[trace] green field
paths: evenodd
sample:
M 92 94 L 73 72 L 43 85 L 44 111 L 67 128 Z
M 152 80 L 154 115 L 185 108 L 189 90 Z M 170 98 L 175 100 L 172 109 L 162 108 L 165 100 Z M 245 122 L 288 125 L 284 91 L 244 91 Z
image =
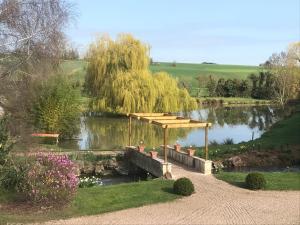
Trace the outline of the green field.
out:
M 199 82 L 195 79 L 200 75 L 213 75 L 220 78 L 230 78 L 245 79 L 248 75 L 252 73 L 256 73 L 259 71 L 259 67 L 254 66 L 232 65 L 206 64 L 199 64 L 177 63 L 175 68 L 171 63 L 161 63 L 150 66 L 150 70 L 154 72 L 164 71 L 179 79 L 180 80 L 185 81 L 192 85 L 192 87 L 197 87 Z M 69 61 L 64 61 L 61 67 L 61 73 L 71 75 L 74 80 L 77 81 L 83 82 L 85 74 L 85 68 L 88 62 L 81 60 L 67 60 Z
M 172 63 L 160 63 L 155 65 L 151 65 L 150 68 L 153 72 L 163 71 L 167 72 L 180 80 L 186 81 L 192 85 L 192 87 L 197 87 L 198 83 L 196 79 L 199 75 L 212 75 L 219 78 L 246 79 L 249 74 L 254 73 L 259 73 L 259 67 L 255 66 L 233 65 L 208 64 L 200 64 L 180 63 L 176 63 L 176 67 L 172 66 Z
M 70 76 L 71 79 L 76 82 L 77 81 L 78 81 L 82 84 L 83 84 L 86 71 L 87 62 L 83 60 L 66 60 L 61 64 L 59 73 Z

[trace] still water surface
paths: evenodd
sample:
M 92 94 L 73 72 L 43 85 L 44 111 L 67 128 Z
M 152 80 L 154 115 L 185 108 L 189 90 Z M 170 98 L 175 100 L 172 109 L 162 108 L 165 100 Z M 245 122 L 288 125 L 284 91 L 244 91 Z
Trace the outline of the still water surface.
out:
M 254 134 L 254 139 L 258 138 L 275 122 L 282 118 L 284 111 L 271 106 L 246 106 L 236 107 L 214 107 L 202 108 L 191 112 L 183 116 L 188 116 L 194 119 L 211 122 L 213 125 L 209 130 L 209 141 L 214 140 L 218 142 L 222 142 L 227 138 L 232 138 L 235 143 L 251 140 Z M 124 118 L 83 117 L 82 116 L 80 127 L 80 140 L 74 141 L 66 141 L 60 143 L 60 147 L 71 149 L 88 150 L 106 150 L 119 149 L 128 144 L 128 119 Z M 163 131 L 160 127 L 142 122 L 133 120 L 132 129 L 132 144 L 137 145 L 142 140 L 148 148 L 157 147 L 161 145 L 163 141 Z M 183 146 L 204 146 L 204 129 L 198 128 L 181 128 L 179 129 L 169 129 L 168 138 L 168 144 L 175 144 L 177 140 Z

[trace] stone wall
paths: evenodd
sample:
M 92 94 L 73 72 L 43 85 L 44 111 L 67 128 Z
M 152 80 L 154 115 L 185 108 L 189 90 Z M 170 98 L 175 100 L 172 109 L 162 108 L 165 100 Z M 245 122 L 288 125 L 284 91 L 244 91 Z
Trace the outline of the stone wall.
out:
M 137 151 L 135 147 L 126 147 L 127 153 L 126 152 L 129 161 L 139 167 L 147 171 L 153 175 L 157 177 L 161 177 L 165 175 L 167 172 L 171 173 L 172 166 L 171 163 L 164 163 L 164 160 L 157 158 L 152 158 L 149 154 L 142 152 Z
M 186 152 L 180 151 L 175 151 L 175 149 L 171 147 L 168 146 L 168 157 L 173 160 L 177 162 L 181 163 L 191 168 L 194 168 L 195 170 L 200 172 L 204 174 L 211 174 L 212 165 L 212 161 L 203 159 L 195 156 L 189 156 Z

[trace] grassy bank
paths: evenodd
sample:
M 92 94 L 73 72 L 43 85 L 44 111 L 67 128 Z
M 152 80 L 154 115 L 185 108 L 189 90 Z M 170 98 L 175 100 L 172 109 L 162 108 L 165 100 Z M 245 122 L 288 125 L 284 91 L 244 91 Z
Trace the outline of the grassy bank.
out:
M 258 151 L 263 150 L 263 151 L 276 149 L 287 153 L 288 155 L 293 145 L 294 146 L 299 146 L 300 144 L 299 132 L 300 122 L 300 113 L 298 112 L 291 116 L 274 124 L 274 125 L 259 138 L 255 140 L 247 142 L 243 142 L 238 144 L 227 144 L 213 145 L 209 146 L 209 157 L 214 160 L 219 159 L 223 159 L 232 155 L 235 155 L 253 151 L 253 150 Z M 197 148 L 196 155 L 203 157 L 204 155 L 204 148 Z
M 300 190 L 300 173 L 294 172 L 264 172 L 261 174 L 263 174 L 267 182 L 265 190 Z M 219 179 L 227 182 L 231 184 L 236 186 L 245 188 L 245 179 L 248 173 L 234 172 L 222 172 L 219 174 L 214 175 Z
M 264 100 L 249 98 L 231 97 L 200 97 L 202 98 L 197 98 L 197 101 L 201 104 L 205 105 L 206 104 L 210 105 L 213 104 L 232 105 L 268 105 L 273 103 L 269 100 Z
M 44 211 L 33 209 L 21 210 L 25 207 L 18 209 L 18 207 L 13 207 L 11 211 L 6 211 L 1 209 L 0 218 L 0 224 L 15 223 L 42 222 L 41 221 L 53 220 L 97 214 L 146 205 L 160 202 L 164 202 L 174 200 L 178 198 L 178 196 L 172 193 L 172 189 L 173 181 L 157 179 L 156 180 L 134 183 L 102 187 L 83 188 L 79 189 L 74 200 L 69 207 L 62 209 L 53 209 Z M 14 197 L 12 194 L 4 192 L 0 193 L 0 204 L 6 204 L 12 201 Z

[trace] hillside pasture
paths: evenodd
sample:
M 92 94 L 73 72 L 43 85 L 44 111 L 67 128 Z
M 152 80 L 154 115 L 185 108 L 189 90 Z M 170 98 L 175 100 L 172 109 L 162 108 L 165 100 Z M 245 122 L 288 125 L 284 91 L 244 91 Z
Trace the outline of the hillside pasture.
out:
M 201 75 L 206 76 L 212 75 L 217 78 L 232 79 L 245 79 L 252 73 L 258 73 L 260 69 L 258 66 L 232 65 L 210 64 L 202 64 L 180 63 L 176 63 L 176 66 L 173 66 L 173 63 L 161 62 L 150 65 L 150 70 L 153 72 L 158 72 L 163 71 L 168 73 L 180 81 L 186 82 L 190 86 L 189 91 L 192 96 L 196 97 L 203 96 L 207 96 L 207 90 L 204 88 L 199 88 L 198 82 L 196 78 Z M 60 69 L 60 73 L 68 75 L 73 81 L 83 85 L 86 72 L 87 62 L 83 60 L 65 60 L 61 65 Z
M 254 73 L 259 73 L 259 66 L 230 65 L 212 64 L 202 64 L 180 63 L 176 63 L 176 66 L 173 66 L 173 63 L 168 63 L 162 62 L 164 63 L 157 63 L 150 66 L 151 71 L 155 72 L 164 71 L 169 73 L 180 80 L 187 82 L 193 87 L 198 87 L 198 82 L 196 78 L 201 75 L 212 75 L 218 78 L 233 79 L 246 79 L 249 74 Z

